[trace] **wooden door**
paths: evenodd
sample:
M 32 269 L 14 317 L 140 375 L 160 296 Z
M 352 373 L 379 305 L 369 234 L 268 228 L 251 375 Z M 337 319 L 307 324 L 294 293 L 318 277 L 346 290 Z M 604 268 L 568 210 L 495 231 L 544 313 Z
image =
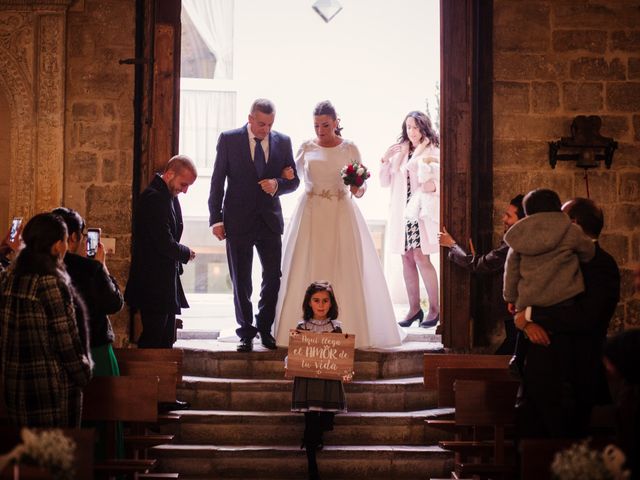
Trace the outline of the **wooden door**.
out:
M 479 252 L 490 250 L 492 225 L 492 164 L 491 160 L 492 120 L 492 87 L 491 36 L 492 2 L 485 0 L 441 0 L 441 141 L 442 175 L 441 222 L 463 246 L 471 238 Z M 472 278 L 469 273 L 447 260 L 446 249 L 442 249 L 441 262 L 441 313 L 443 341 L 445 346 L 457 350 L 468 350 L 474 346 L 473 323 L 485 317 L 481 300 L 484 287 L 481 279 Z

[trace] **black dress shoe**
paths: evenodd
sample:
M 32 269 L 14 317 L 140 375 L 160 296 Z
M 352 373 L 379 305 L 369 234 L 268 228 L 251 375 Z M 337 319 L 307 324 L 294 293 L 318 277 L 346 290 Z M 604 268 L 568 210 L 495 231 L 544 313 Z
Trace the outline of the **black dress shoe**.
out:
M 158 408 L 159 412 L 165 413 L 171 411 L 178 410 L 182 410 L 190 408 L 190 403 L 185 401 L 176 400 L 175 402 L 158 402 Z
M 277 349 L 275 338 L 269 333 L 262 333 L 261 331 L 260 336 L 261 342 L 264 347 L 268 349 L 273 350 Z
M 424 317 L 424 313 L 422 309 L 421 309 L 413 316 L 405 320 L 398 322 L 398 325 L 402 327 L 410 327 L 413 323 L 414 321 L 418 320 L 419 325 L 420 323 Z
M 244 338 L 240 340 L 240 341 L 237 345 L 237 352 L 251 352 L 253 348 L 253 340 L 248 338 Z
M 438 314 L 437 316 L 430 320 L 429 319 L 425 319 L 425 320 L 421 322 L 419 326 L 423 328 L 428 328 L 436 326 L 439 322 L 440 315 Z

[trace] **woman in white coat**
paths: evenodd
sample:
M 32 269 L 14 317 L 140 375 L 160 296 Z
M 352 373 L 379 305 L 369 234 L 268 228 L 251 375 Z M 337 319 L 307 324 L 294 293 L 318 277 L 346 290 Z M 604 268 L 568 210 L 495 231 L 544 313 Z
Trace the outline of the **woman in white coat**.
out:
M 438 252 L 439 210 L 440 186 L 439 137 L 427 115 L 418 111 L 413 111 L 407 115 L 402 125 L 402 133 L 397 143 L 390 147 L 383 157 L 380 173 L 380 179 L 382 186 L 391 188 L 391 204 L 388 239 L 391 252 L 400 254 L 402 259 L 403 275 L 409 301 L 409 311 L 404 320 L 398 323 L 405 328 L 417 320 L 422 328 L 436 325 L 439 320 L 439 301 L 437 273 L 428 255 Z M 427 291 L 429 303 L 429 310 L 426 317 L 420 306 L 420 289 L 419 276 L 421 276 Z

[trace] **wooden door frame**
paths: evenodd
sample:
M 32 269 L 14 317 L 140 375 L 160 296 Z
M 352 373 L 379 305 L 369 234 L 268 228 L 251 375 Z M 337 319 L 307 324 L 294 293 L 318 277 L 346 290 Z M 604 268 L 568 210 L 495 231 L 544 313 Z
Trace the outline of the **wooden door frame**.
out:
M 442 194 L 441 223 L 459 240 L 472 238 L 479 252 L 491 249 L 493 200 L 492 183 L 492 0 L 441 0 L 441 121 Z M 135 216 L 135 201 L 157 170 L 178 150 L 180 79 L 180 0 L 136 0 L 137 10 L 135 128 L 133 199 Z M 441 313 L 443 341 L 445 347 L 460 351 L 469 350 L 474 346 L 473 324 L 486 316 L 480 300 L 485 287 L 480 279 L 473 278 L 465 271 L 447 260 L 445 251 L 441 251 Z
M 472 239 L 478 251 L 487 251 L 491 249 L 493 200 L 492 183 L 492 29 L 493 0 L 441 0 L 441 172 L 441 225 L 445 225 L 455 238 L 466 245 L 467 239 Z M 480 278 L 472 278 L 469 272 L 448 261 L 446 249 L 441 249 L 441 313 L 443 342 L 444 346 L 459 351 L 467 351 L 474 347 L 473 323 L 487 319 L 480 298 L 487 287 Z

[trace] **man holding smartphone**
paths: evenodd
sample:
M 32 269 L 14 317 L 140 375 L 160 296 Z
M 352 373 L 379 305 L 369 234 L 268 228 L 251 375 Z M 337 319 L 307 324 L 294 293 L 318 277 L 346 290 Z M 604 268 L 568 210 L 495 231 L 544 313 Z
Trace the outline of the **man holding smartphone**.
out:
M 195 252 L 185 245 L 179 243 L 183 229 L 182 215 L 178 195 L 187 191 L 197 178 L 197 170 L 192 160 L 184 155 L 176 155 L 170 159 L 163 173 L 155 176 L 151 183 L 141 195 L 136 206 L 133 230 L 133 248 L 129 278 L 125 292 L 125 301 L 133 310 L 140 309 L 143 329 L 138 342 L 138 348 L 172 348 L 176 338 L 176 314 L 189 307 L 180 282 L 180 276 L 183 271 L 182 265 L 195 258 Z

